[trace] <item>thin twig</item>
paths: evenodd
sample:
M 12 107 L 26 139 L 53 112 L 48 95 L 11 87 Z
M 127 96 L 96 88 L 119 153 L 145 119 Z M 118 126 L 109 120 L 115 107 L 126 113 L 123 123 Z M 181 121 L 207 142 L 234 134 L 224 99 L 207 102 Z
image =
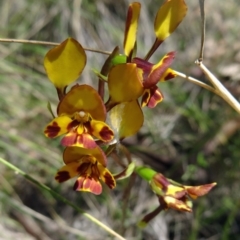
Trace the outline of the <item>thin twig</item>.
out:
M 195 63 L 199 66 L 209 80 L 213 86 L 215 91 L 213 92 L 215 93 L 222 97 L 227 103 L 239 113 L 240 113 L 240 105 L 239 103 L 232 95 L 222 84 L 208 69 L 203 63 L 203 56 L 205 37 L 205 15 L 204 4 L 204 0 L 199 0 L 199 1 L 202 22 L 201 44 L 199 58 Z
M 78 207 L 68 200 L 60 195 L 60 194 L 54 191 L 46 185 L 39 182 L 35 179 L 9 162 L 2 158 L 0 158 L 0 162 L 10 169 L 14 170 L 16 174 L 20 174 L 21 175 L 28 180 L 33 183 L 38 187 L 43 190 L 48 192 L 57 199 L 72 207 L 74 209 L 85 216 L 87 218 L 103 229 L 110 234 L 114 236 L 118 239 L 123 240 L 127 240 L 121 236 L 110 228 L 104 224 L 100 221 L 89 214 L 85 212 L 85 211 Z
M 177 75 L 178 76 L 187 80 L 193 83 L 210 91 L 214 93 L 222 98 L 239 113 L 240 113 L 240 105 L 239 103 L 232 95 L 221 83 L 205 66 L 202 62 L 196 61 L 196 62 L 203 71 L 213 85 L 215 87 L 213 87 L 198 80 L 192 77 L 188 76 L 184 74 L 174 70 Z
M 195 63 L 200 67 L 207 77 L 217 91 L 220 96 L 231 106 L 239 113 L 240 113 L 240 104 L 232 95 L 222 84 L 207 68 L 202 62 L 199 62 L 198 59 Z
M 199 0 L 200 10 L 202 23 L 201 30 L 201 44 L 200 48 L 199 61 L 203 61 L 203 53 L 204 49 L 205 37 L 205 13 L 204 6 L 205 0 Z
M 187 80 L 190 82 L 191 82 L 197 85 L 210 91 L 220 96 L 221 96 L 219 92 L 211 86 L 204 83 L 194 78 L 182 73 L 175 70 L 174 71 L 177 75 L 178 76 Z
M 17 39 L 10 39 L 0 38 L 0 42 L 15 43 L 31 44 L 40 45 L 53 46 L 57 46 L 61 43 L 52 42 L 42 41 L 31 40 Z M 84 50 L 92 52 L 100 53 L 101 54 L 110 55 L 111 53 L 112 52 L 106 51 L 98 50 L 90 48 L 88 48 L 84 47 Z

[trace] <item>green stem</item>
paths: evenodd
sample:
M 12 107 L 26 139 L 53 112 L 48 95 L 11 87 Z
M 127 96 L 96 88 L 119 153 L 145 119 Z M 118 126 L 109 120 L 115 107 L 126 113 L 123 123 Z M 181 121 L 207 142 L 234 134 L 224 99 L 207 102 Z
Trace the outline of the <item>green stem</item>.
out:
M 54 197 L 59 200 L 70 206 L 77 211 L 82 214 L 87 218 L 103 229 L 110 234 L 114 236 L 118 239 L 123 240 L 127 240 L 121 236 L 110 228 L 80 208 L 75 205 L 65 198 L 61 196 L 61 195 L 54 191 L 46 185 L 39 182 L 26 173 L 10 163 L 4 159 L 0 157 L 0 162 L 10 169 L 14 170 L 16 173 L 21 175 L 28 180 L 33 183 L 38 187 L 48 192 Z

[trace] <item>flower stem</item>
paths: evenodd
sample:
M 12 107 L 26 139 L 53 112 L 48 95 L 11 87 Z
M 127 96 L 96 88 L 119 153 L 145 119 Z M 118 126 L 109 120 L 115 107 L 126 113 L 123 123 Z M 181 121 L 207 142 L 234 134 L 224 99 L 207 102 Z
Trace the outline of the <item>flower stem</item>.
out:
M 0 162 L 10 169 L 14 170 L 16 174 L 20 174 L 21 175 L 28 180 L 33 183 L 39 188 L 48 192 L 54 197 L 59 200 L 70 206 L 77 211 L 82 214 L 87 218 L 103 229 L 110 234 L 114 236 L 118 239 L 123 240 L 127 240 L 121 236 L 110 228 L 89 214 L 85 212 L 85 211 L 78 207 L 68 200 L 60 195 L 60 194 L 54 191 L 46 185 L 39 182 L 35 179 L 29 175 L 12 164 L 4 159 L 0 157 Z

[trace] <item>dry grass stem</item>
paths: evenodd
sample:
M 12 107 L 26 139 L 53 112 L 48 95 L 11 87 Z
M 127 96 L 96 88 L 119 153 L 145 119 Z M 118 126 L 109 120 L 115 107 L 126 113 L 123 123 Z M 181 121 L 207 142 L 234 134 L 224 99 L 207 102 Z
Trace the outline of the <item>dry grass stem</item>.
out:
M 57 46 L 61 43 L 52 42 L 42 41 L 33 40 L 17 39 L 10 39 L 0 38 L 0 42 L 13 43 L 31 44 L 40 45 L 53 46 Z M 83 47 L 85 48 L 83 49 L 90 52 L 101 53 L 99 54 L 109 55 L 112 53 L 108 51 L 106 51 L 98 50 L 90 48 Z
M 217 91 L 217 94 L 221 96 L 227 103 L 239 113 L 240 113 L 240 105 L 239 103 L 232 95 L 222 84 L 208 69 L 202 62 L 197 60 L 196 63 L 202 70 L 205 74 L 209 80 L 213 85 L 214 86 L 216 91 Z

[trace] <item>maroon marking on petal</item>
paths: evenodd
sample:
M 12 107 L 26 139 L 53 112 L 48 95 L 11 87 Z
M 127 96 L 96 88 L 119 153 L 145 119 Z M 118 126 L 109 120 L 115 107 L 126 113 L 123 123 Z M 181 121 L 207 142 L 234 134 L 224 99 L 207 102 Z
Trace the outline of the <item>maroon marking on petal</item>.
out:
M 132 62 L 137 64 L 137 68 L 141 68 L 144 72 L 145 73 L 149 74 L 154 64 L 151 63 L 143 59 L 136 57 L 134 58 L 133 58 Z
M 57 136 L 61 129 L 58 125 L 57 122 L 54 121 L 52 124 L 53 125 L 48 125 L 45 130 L 44 132 L 49 138 L 53 138 Z
M 143 107 L 147 105 L 150 99 L 150 92 L 145 90 L 143 96 L 142 97 L 141 106 Z
M 81 179 L 77 179 L 73 186 L 73 190 L 75 191 L 79 191 L 80 188 L 81 190 L 83 180 Z
M 68 132 L 72 129 L 79 125 L 79 122 L 76 120 L 74 120 L 68 124 L 67 128 Z
M 107 142 L 108 141 L 112 140 L 114 135 L 113 131 L 106 126 L 104 126 L 99 133 L 100 137 L 101 135 L 102 140 Z
M 175 52 L 171 52 L 164 56 L 164 58 L 162 64 L 152 71 L 148 77 L 143 83 L 144 88 L 150 88 L 157 84 L 165 72 L 169 67 L 172 63 L 175 57 Z
M 159 173 L 158 173 L 154 175 L 153 180 L 157 186 L 159 183 L 162 187 L 162 190 L 165 191 L 167 190 L 167 188 L 170 184 L 168 180 L 163 175 Z
M 160 91 L 156 85 L 155 87 L 151 88 L 150 91 L 150 97 L 148 102 L 147 105 L 149 108 L 153 108 L 159 103 L 163 100 L 163 95 Z
M 167 210 L 168 209 L 168 205 L 165 201 L 164 197 L 160 196 L 158 196 L 158 198 L 160 205 L 162 208 L 163 209 Z
M 84 172 L 85 174 L 87 170 L 91 165 L 93 163 L 89 162 L 90 163 L 85 162 L 81 164 L 77 169 L 77 171 L 80 175 L 84 175 Z
M 82 189 L 83 185 L 83 183 L 85 179 L 84 177 L 79 177 L 76 181 L 73 187 L 73 190 L 78 191 Z
M 139 58 L 135 57 L 137 58 L 134 58 L 132 62 L 137 64 L 137 68 L 140 68 L 143 72 L 142 77 L 142 81 L 145 82 L 145 81 L 148 77 L 154 64 L 151 63 L 143 59 Z
M 60 173 L 59 171 L 55 177 L 55 181 L 56 180 L 60 183 L 61 183 L 70 179 L 71 178 L 68 171 L 60 171 Z
M 107 172 L 104 174 L 104 176 L 105 182 L 107 186 L 111 189 L 115 188 L 116 184 L 116 183 L 112 175 Z
M 92 135 L 93 129 L 91 127 L 90 121 L 86 122 L 84 124 L 84 132 L 89 134 Z
M 185 200 L 185 196 L 187 195 L 187 192 L 184 188 L 182 191 L 178 191 L 174 193 L 174 198 L 181 200 Z
M 166 81 L 176 77 L 176 74 L 175 74 L 171 72 L 169 73 L 168 73 L 164 79 Z

